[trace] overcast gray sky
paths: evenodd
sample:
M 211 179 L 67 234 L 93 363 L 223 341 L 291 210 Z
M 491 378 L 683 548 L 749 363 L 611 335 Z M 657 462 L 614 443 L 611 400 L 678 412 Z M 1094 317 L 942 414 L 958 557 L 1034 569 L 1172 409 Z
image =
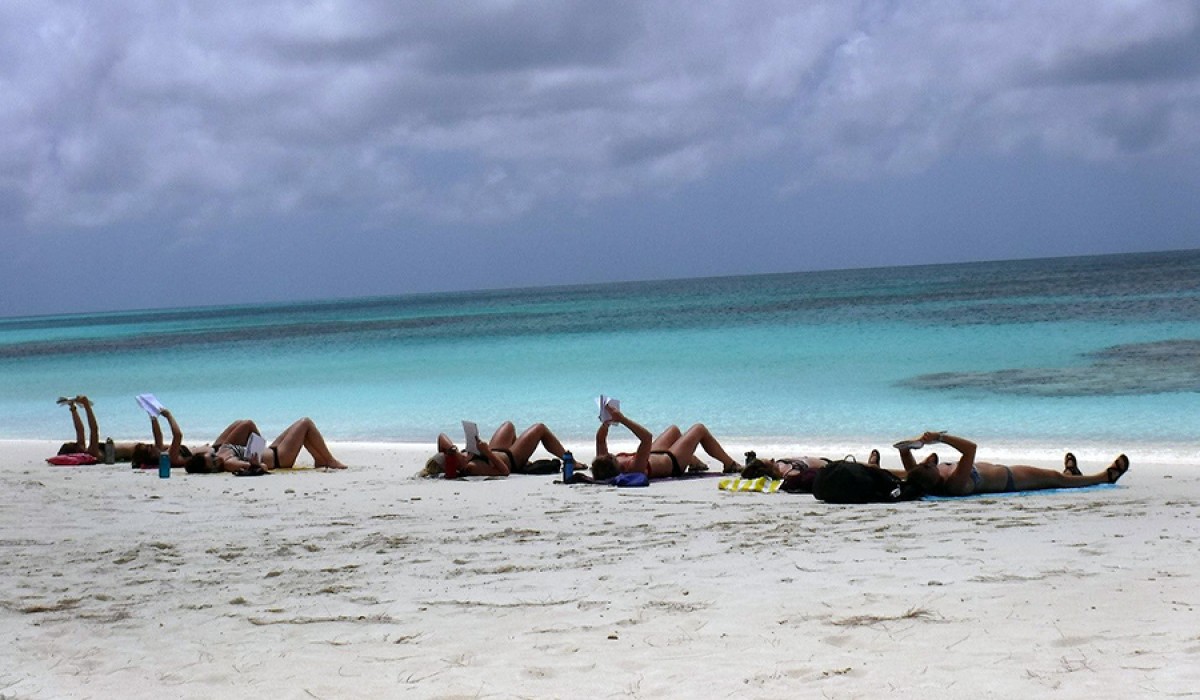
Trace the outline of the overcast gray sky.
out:
M 946 2 L 798 1 L 363 2 L 10 0 L 0 5 L 0 316 L 852 267 L 1200 247 L 1200 4 L 1195 0 Z

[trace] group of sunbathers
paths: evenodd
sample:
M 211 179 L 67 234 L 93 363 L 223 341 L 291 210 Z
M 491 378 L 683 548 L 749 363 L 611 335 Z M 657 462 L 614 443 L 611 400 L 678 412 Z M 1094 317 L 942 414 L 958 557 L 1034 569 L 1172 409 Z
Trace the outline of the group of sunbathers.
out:
M 278 468 L 290 468 L 294 466 L 302 448 L 308 450 L 318 468 L 344 469 L 345 465 L 334 457 L 327 446 L 321 433 L 310 418 L 301 418 L 290 425 L 261 453 L 247 453 L 246 446 L 251 435 L 262 433 L 253 420 L 237 420 L 227 426 L 213 442 L 190 447 L 183 444 L 183 433 L 170 409 L 162 408 L 157 415 L 150 415 L 152 442 L 126 441 L 113 443 L 113 462 L 129 462 L 135 467 L 153 467 L 159 465 L 161 455 L 166 454 L 172 468 L 183 467 L 188 473 L 214 473 L 223 471 L 246 474 L 263 473 Z M 58 455 L 85 455 L 97 461 L 105 459 L 104 448 L 99 439 L 100 433 L 92 402 L 84 394 L 73 397 L 59 397 L 58 403 L 69 407 L 75 432 L 75 441 L 62 444 Z M 171 431 L 171 443 L 165 446 L 159 416 L 166 420 Z M 83 407 L 88 425 L 86 437 L 83 422 L 79 414 L 79 407 Z
M 733 459 L 704 424 L 695 424 L 685 432 L 672 424 L 656 436 L 616 408 L 608 408 L 612 418 L 602 422 L 596 434 L 596 456 L 591 465 L 590 481 L 605 481 L 627 473 L 641 473 L 652 479 L 679 477 L 709 469 L 696 453 L 698 447 L 722 464 L 724 473 L 738 473 L 747 478 L 767 477 L 784 480 L 792 491 L 811 491 L 817 472 L 832 460 L 809 457 L 760 459 L 750 451 L 744 466 Z M 1001 465 L 975 460 L 976 445 L 969 440 L 941 432 L 927 432 L 916 439 L 896 444 L 904 470 L 888 470 L 927 495 L 955 496 L 1057 488 L 1076 488 L 1115 482 L 1129 469 L 1129 459 L 1122 453 L 1103 471 L 1085 475 L 1080 471 L 1074 454 L 1066 453 L 1063 471 L 1024 465 Z M 445 475 L 447 461 L 455 461 L 457 476 L 500 476 L 525 472 L 538 445 L 560 460 L 565 451 L 560 440 L 542 423 L 535 424 L 518 436 L 512 422 L 504 422 L 489 441 L 478 440 L 478 450 L 461 451 L 444 432 L 437 437 L 438 453 L 429 459 L 421 475 L 433 477 Z M 610 427 L 616 423 L 625 427 L 639 440 L 635 451 L 612 453 L 606 444 Z M 960 452 L 958 461 L 942 462 L 934 451 L 918 462 L 911 451 L 940 442 Z M 873 449 L 865 465 L 880 469 L 880 452 Z
M 784 480 L 790 491 L 810 491 L 816 475 L 831 460 L 808 457 L 760 459 L 750 451 L 744 466 L 731 457 L 705 425 L 697 423 L 685 431 L 672 424 L 656 435 L 611 405 L 595 436 L 595 457 L 591 463 L 589 481 L 604 481 L 629 473 L 643 474 L 650 479 L 674 478 L 709 469 L 696 453 L 698 448 L 722 465 L 724 473 L 738 473 L 747 478 L 767 477 Z M 975 442 L 941 432 L 925 432 L 918 438 L 896 444 L 903 470 L 888 470 L 925 494 L 947 496 L 1080 487 L 1117 482 L 1131 466 L 1128 458 L 1122 453 L 1105 470 L 1083 475 L 1073 454 L 1066 453 L 1062 471 L 1025 465 L 1005 465 L 977 461 Z M 342 469 L 346 466 L 333 456 L 316 424 L 304 417 L 286 428 L 262 453 L 247 453 L 246 444 L 252 434 L 261 433 L 253 420 L 235 420 L 214 441 L 189 448 L 183 444 L 183 433 L 171 412 L 164 408 L 159 412 L 171 429 L 171 444 L 165 445 L 157 414 L 150 417 L 153 442 L 122 442 L 113 444 L 114 461 L 129 461 L 135 466 L 157 466 L 164 450 L 172 467 L 183 467 L 190 473 L 264 473 L 274 469 L 293 467 L 302 448 L 308 451 L 317 467 Z M 478 440 L 474 450 L 460 450 L 444 432 L 437 437 L 437 453 L 427 461 L 422 476 L 501 476 L 530 472 L 531 459 L 539 446 L 561 461 L 566 453 L 562 443 L 546 425 L 538 422 L 518 435 L 512 421 L 503 422 L 488 441 Z M 69 406 L 77 439 L 62 445 L 58 455 L 79 454 L 100 461 L 104 456 L 92 402 L 84 395 L 59 398 L 58 403 Z M 611 453 L 607 441 L 610 425 L 622 425 L 638 439 L 636 451 Z M 912 451 L 933 444 L 944 444 L 959 452 L 959 460 L 942 462 L 934 451 L 918 462 Z M 865 465 L 881 469 L 879 450 L 872 450 Z M 78 407 L 83 408 L 89 425 L 86 437 Z

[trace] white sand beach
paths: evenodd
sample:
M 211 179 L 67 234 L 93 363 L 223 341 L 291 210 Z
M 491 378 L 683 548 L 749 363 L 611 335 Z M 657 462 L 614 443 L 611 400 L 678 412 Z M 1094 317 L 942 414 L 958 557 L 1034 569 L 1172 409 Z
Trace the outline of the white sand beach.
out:
M 833 506 L 799 495 L 720 492 L 715 478 L 656 483 L 645 489 L 555 485 L 552 477 L 519 476 L 481 483 L 413 479 L 429 448 L 387 444 L 340 444 L 333 450 L 353 468 L 341 473 L 302 469 L 256 478 L 175 473 L 167 480 L 125 466 L 53 467 L 44 463 L 56 443 L 0 441 L 0 698 L 426 697 L 869 698 L 1143 698 L 1200 696 L 1200 470 L 1137 462 L 1119 486 L 1079 491 L 872 506 Z M 1085 472 L 1105 465 L 1082 458 Z

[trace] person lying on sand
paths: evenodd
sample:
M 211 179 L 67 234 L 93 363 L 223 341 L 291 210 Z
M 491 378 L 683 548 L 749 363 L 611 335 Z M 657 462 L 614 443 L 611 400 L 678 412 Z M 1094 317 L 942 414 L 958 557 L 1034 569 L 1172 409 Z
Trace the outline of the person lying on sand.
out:
M 650 431 L 627 417 L 620 410 L 609 406 L 612 420 L 602 423 L 596 434 L 596 457 L 592 463 L 592 478 L 597 481 L 603 481 L 624 473 L 643 473 L 652 479 L 684 476 L 685 471 L 702 471 L 708 468 L 695 454 L 698 446 L 723 465 L 725 473 L 739 472 L 740 466 L 725 451 L 706 426 L 698 423 L 684 432 L 672 424 L 656 437 L 652 437 Z M 619 423 L 629 429 L 640 440 L 636 452 L 611 454 L 606 446 L 610 423 Z
M 747 463 L 741 474 L 743 478 L 752 479 L 762 477 L 784 480 L 781 490 L 794 493 L 811 493 L 818 471 L 834 460 L 828 458 L 807 456 L 772 459 L 760 459 L 752 452 L 748 452 Z M 880 452 L 874 448 L 869 455 L 866 465 L 880 469 Z M 904 472 L 886 470 L 903 479 Z M 845 460 L 851 460 L 853 456 L 846 456 Z
M 506 476 L 512 473 L 527 473 L 531 457 L 539 445 L 561 461 L 565 451 L 563 445 L 550 429 L 543 423 L 535 423 L 518 436 L 514 424 L 510 421 L 504 421 L 495 431 L 489 441 L 477 441 L 479 455 L 473 455 L 460 450 L 445 433 L 438 434 L 437 443 L 438 453 L 430 458 L 420 476 L 435 477 L 444 475 L 447 456 L 457 460 L 457 476 Z
M 150 415 L 150 421 L 154 443 L 139 442 L 134 445 L 130 460 L 134 467 L 158 467 L 160 454 L 164 451 L 163 434 L 157 416 Z M 172 442 L 167 448 L 172 468 L 184 467 L 194 452 L 200 452 L 210 449 L 208 444 L 200 445 L 194 449 L 182 444 L 183 433 L 170 410 L 163 408 L 159 414 L 167 420 L 172 434 Z
M 1004 465 L 975 461 L 977 445 L 967 439 L 938 432 L 926 432 L 912 442 L 898 443 L 901 460 L 907 473 L 907 482 L 916 485 L 929 495 L 948 496 L 964 496 L 980 493 L 1001 493 L 1017 491 L 1063 488 L 1077 488 L 1108 483 L 1116 483 L 1131 466 L 1127 456 L 1121 453 L 1106 470 L 1089 475 L 1082 474 L 1078 468 L 1073 454 L 1069 453 L 1064 458 L 1065 467 L 1062 471 L 1023 465 Z M 912 451 L 916 446 L 943 443 L 957 450 L 961 455 L 958 462 L 940 463 L 935 452 L 918 463 L 913 459 Z
M 253 420 L 241 420 L 231 423 L 208 449 L 198 452 L 186 461 L 185 468 L 188 473 L 215 473 L 223 471 L 251 474 L 261 473 L 275 469 L 293 467 L 301 449 L 306 449 L 312 457 L 317 468 L 345 469 L 346 465 L 337 460 L 329 450 L 321 433 L 312 420 L 306 417 L 296 421 L 281 433 L 261 455 L 247 455 L 246 446 L 251 434 L 262 434 Z
M 57 455 L 78 454 L 88 454 L 98 460 L 103 460 L 103 449 L 99 440 L 98 422 L 94 413 L 92 402 L 84 395 L 78 395 L 74 397 L 59 397 L 56 404 L 68 406 L 71 416 L 75 433 L 75 441 L 62 443 L 58 451 Z M 86 413 L 89 434 L 85 436 L 84 426 L 77 409 L 82 405 Z M 134 444 L 130 443 L 127 448 L 122 444 L 124 459 L 128 458 Z M 114 449 L 118 444 L 114 443 Z

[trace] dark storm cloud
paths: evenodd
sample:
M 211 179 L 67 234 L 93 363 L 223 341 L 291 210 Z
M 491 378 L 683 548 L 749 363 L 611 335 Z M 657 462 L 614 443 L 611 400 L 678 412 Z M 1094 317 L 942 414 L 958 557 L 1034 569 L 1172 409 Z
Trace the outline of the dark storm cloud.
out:
M 1046 71 L 1046 79 L 1067 84 L 1145 83 L 1163 81 L 1189 81 L 1200 77 L 1200 22 L 1194 17 L 1167 35 L 1132 40 L 1127 44 L 1099 48 L 1084 47 L 1073 52 L 1056 66 Z
M 1195 108 L 1178 97 L 1196 93 L 1196 9 L 1191 3 L 1151 2 L 1125 11 L 1066 3 L 1015 3 L 1003 15 L 985 6 L 812 3 L 725 4 L 544 2 L 417 5 L 406 3 L 174 3 L 127 3 L 114 11 L 85 2 L 4 8 L 4 87 L 13 98 L 0 114 L 8 138 L 0 155 L 0 185 L 7 198 L 24 198 L 22 226 L 100 226 L 132 221 L 181 220 L 200 226 L 253 214 L 293 213 L 331 204 L 358 211 L 363 221 L 383 221 L 399 212 L 443 221 L 513 217 L 564 198 L 612 197 L 650 187 L 675 187 L 746 159 L 788 158 L 795 182 L 919 171 L 949 155 L 1010 149 L 1033 142 L 1052 152 L 1097 159 L 1136 149 L 1194 147 Z M 1084 94 L 1033 85 L 1040 84 L 1118 83 L 1111 91 Z M 1171 93 L 1141 84 L 1167 76 L 1185 82 Z

